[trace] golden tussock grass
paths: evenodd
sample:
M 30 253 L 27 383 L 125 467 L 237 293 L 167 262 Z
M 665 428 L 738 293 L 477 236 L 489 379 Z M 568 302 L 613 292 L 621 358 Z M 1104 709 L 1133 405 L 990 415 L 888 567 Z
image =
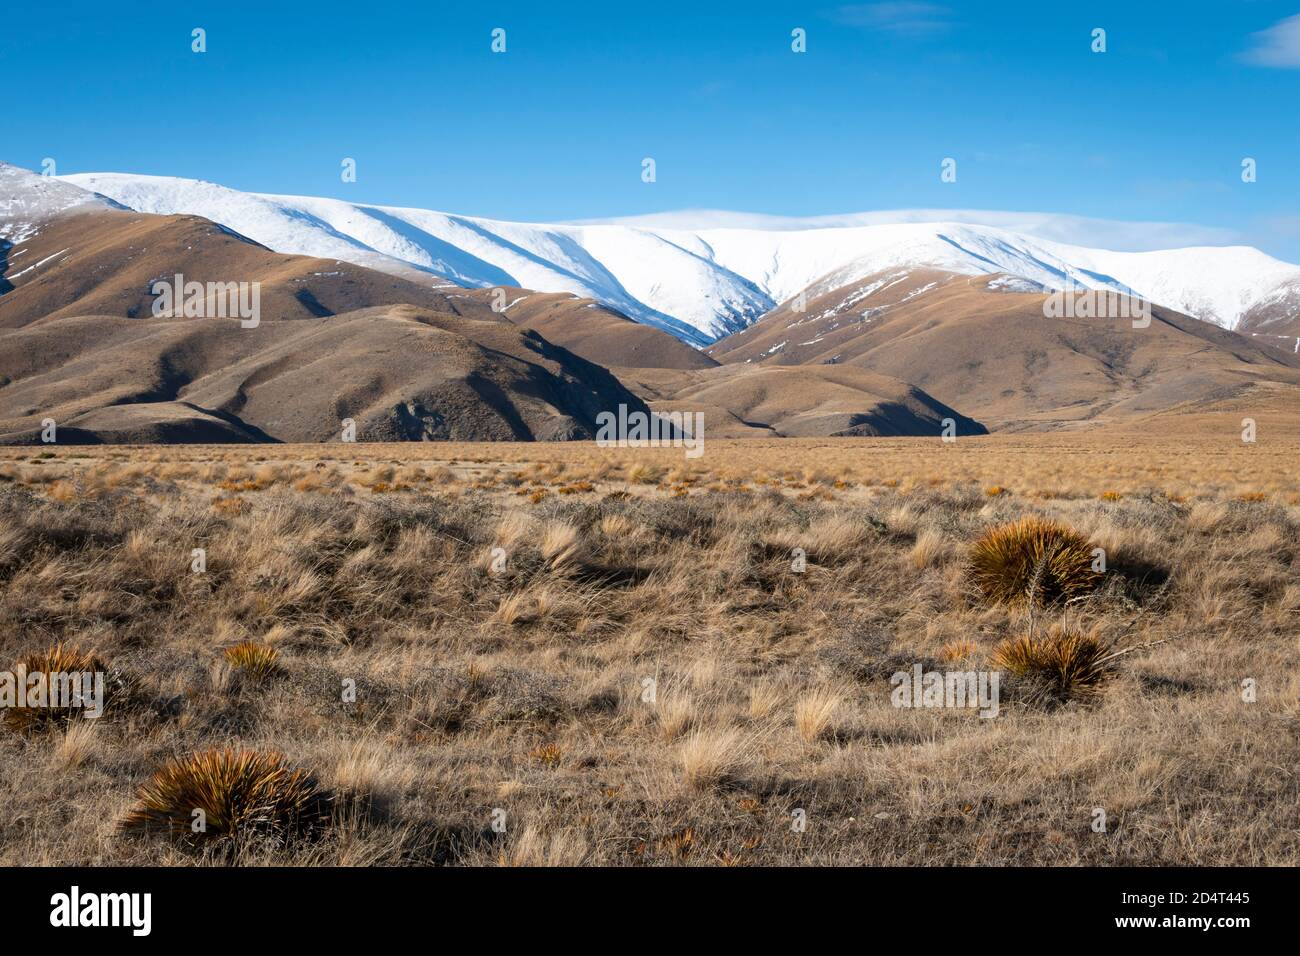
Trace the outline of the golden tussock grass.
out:
M 14 675 L 12 690 L 24 691 L 29 695 L 37 693 L 45 698 L 45 705 L 25 706 L 26 701 L 7 701 L 0 713 L 0 719 L 9 729 L 21 733 L 29 733 L 85 719 L 84 708 L 78 704 L 68 705 L 68 680 L 84 674 L 101 676 L 106 699 L 100 702 L 105 710 L 122 696 L 119 678 L 110 675 L 108 665 L 98 656 L 74 646 L 60 643 L 43 651 L 27 655 L 15 664 L 10 673 Z M 78 693 L 85 685 L 78 679 L 74 687 Z M 20 675 L 25 679 L 20 687 L 17 679 Z
M 991 667 L 1039 682 L 1031 692 L 1036 695 L 1046 695 L 1063 700 L 1095 693 L 1112 670 L 1108 665 L 1114 650 L 1095 635 L 1061 630 L 1041 636 L 1021 636 L 1002 643 L 995 650 L 990 660 Z
M 225 659 L 234 667 L 256 680 L 264 680 L 279 672 L 278 652 L 274 647 L 250 641 L 246 641 L 228 648 L 224 652 Z
M 984 595 L 996 601 L 1046 603 L 1079 599 L 1095 587 L 1102 576 L 1093 567 L 1096 556 L 1086 538 L 1068 527 L 1032 515 L 1013 523 L 992 528 L 973 544 L 970 552 L 971 578 Z
M 153 865 L 228 859 L 261 864 L 514 865 L 969 864 L 973 846 L 986 863 L 1068 865 L 1295 865 L 1300 781 L 1275 771 L 1294 762 L 1300 562 L 1295 443 L 1244 449 L 1227 441 L 1011 436 L 941 447 L 893 439 L 710 443 L 705 457 L 574 444 L 56 449 L 34 462 L 32 450 L 0 449 L 0 621 L 13 661 L 76 647 L 130 677 L 129 707 L 111 699 L 101 719 L 44 719 L 29 732 L 0 731 L 0 862 Z M 890 677 L 919 665 L 926 671 L 1003 671 L 1001 712 L 990 720 L 970 710 L 894 707 Z M 1089 827 L 1091 808 L 1104 805 L 1114 826 L 1101 838 Z M 259 661 L 277 666 L 275 680 L 249 679 Z M 209 818 L 202 838 L 191 830 L 196 806 Z M 811 825 L 792 832 L 791 815 L 802 808 Z M 493 808 L 507 814 L 504 833 L 490 827 Z M 1093 549 L 1105 549 L 1105 571 L 1092 571 Z
M 801 738 L 807 742 L 814 742 L 828 735 L 832 728 L 834 720 L 842 702 L 841 694 L 830 688 L 815 688 L 799 698 L 794 707 L 794 719 L 796 728 Z
M 716 787 L 744 769 L 753 754 L 753 744 L 744 738 L 740 731 L 732 728 L 721 730 L 702 728 L 690 732 L 680 743 L 678 753 L 682 780 L 688 788 L 695 790 L 708 790 Z
M 326 825 L 329 817 L 331 797 L 305 771 L 290 767 L 279 753 L 225 749 L 204 751 L 166 762 L 140 791 L 137 803 L 119 823 L 123 831 L 158 832 L 189 843 L 262 836 L 282 838 Z

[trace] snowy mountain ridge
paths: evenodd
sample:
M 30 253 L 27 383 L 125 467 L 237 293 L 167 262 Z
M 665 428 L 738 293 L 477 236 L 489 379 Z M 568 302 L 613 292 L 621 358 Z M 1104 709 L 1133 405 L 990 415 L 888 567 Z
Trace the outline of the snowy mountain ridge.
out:
M 203 215 L 279 252 L 339 259 L 412 277 L 469 287 L 514 286 L 593 298 L 639 321 L 661 328 L 698 347 L 746 327 L 768 310 L 813 285 L 832 289 L 888 269 L 926 266 L 971 275 L 1002 273 L 1051 290 L 1074 286 L 1132 292 L 1157 303 L 1232 330 L 1257 302 L 1292 301 L 1291 290 L 1300 289 L 1300 268 L 1245 246 L 1206 246 L 1137 252 L 1117 252 L 1068 244 L 998 227 L 965 222 L 903 222 L 805 228 L 674 228 L 614 221 L 590 223 L 520 223 L 417 209 L 352 203 L 336 199 L 246 193 L 204 181 L 113 173 L 85 173 L 61 179 L 144 213 Z M 841 220 L 865 221 L 871 213 Z
M 55 177 L 35 173 L 0 161 L 0 240 L 16 245 L 32 237 L 42 221 L 78 208 L 116 208 L 117 204 L 93 193 L 61 181 Z

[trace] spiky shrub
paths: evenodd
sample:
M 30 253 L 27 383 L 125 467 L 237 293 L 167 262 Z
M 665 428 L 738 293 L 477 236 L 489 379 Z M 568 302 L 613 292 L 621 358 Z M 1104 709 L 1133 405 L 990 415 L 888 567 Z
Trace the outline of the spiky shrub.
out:
M 545 743 L 533 748 L 530 752 L 530 756 L 534 759 L 548 767 L 554 767 L 559 764 L 563 756 L 563 749 L 555 743 Z
M 946 662 L 956 662 L 971 658 L 978 651 L 978 645 L 969 639 L 961 638 L 946 643 L 940 650 L 939 655 L 940 659 Z
M 1056 631 L 1042 636 L 1024 636 L 1003 642 L 995 650 L 990 662 L 994 669 L 1006 671 L 1028 682 L 1028 698 L 1032 700 L 1046 699 L 1059 702 L 1093 695 L 1112 671 L 1112 647 L 1093 635 L 1069 631 Z
M 162 832 L 193 845 L 227 839 L 233 841 L 254 836 L 282 839 L 316 830 L 328 824 L 333 797 L 304 770 L 291 768 L 280 753 L 226 749 L 212 749 L 168 761 L 139 792 L 138 801 L 119 825 L 123 830 L 137 832 Z
M 37 674 L 43 682 L 47 694 L 52 697 L 55 686 L 73 675 L 85 673 L 102 674 L 104 699 L 101 703 L 105 711 L 123 696 L 125 683 L 121 675 L 110 672 L 107 664 L 97 656 L 73 646 L 60 643 L 44 651 L 29 655 L 14 665 L 13 673 L 25 672 L 27 679 Z M 22 733 L 30 733 L 85 716 L 85 707 L 48 706 L 42 707 L 13 706 L 3 708 L 3 721 L 12 730 Z M 26 686 L 14 688 L 20 691 L 26 690 Z
M 1095 588 L 1102 577 L 1093 567 L 1092 549 L 1086 538 L 1073 530 L 1057 523 L 1032 516 L 990 529 L 972 547 L 970 558 L 972 579 L 984 595 L 994 600 L 1009 603 L 1030 602 L 1048 604 L 1080 598 Z
M 279 672 L 278 651 L 271 646 L 250 641 L 246 641 L 226 649 L 225 656 L 231 665 L 242 671 L 255 680 L 264 680 Z

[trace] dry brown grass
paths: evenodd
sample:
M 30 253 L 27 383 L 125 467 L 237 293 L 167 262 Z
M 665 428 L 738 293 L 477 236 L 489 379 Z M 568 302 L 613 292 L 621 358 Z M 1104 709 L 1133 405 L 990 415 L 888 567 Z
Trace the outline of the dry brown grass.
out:
M 713 789 L 744 769 L 753 752 L 753 746 L 735 727 L 722 730 L 701 729 L 693 731 L 680 743 L 678 753 L 682 779 L 686 786 L 695 791 Z
M 796 729 L 805 742 L 814 742 L 826 736 L 832 728 L 835 717 L 842 701 L 841 694 L 830 688 L 814 688 L 799 699 L 794 706 L 794 718 Z
M 179 797 L 137 838 L 118 832 L 159 769 L 205 751 L 281 752 L 284 773 L 309 767 L 340 801 L 307 832 L 285 822 L 250 827 L 219 859 L 264 863 L 516 865 L 959 864 L 1292 864 L 1300 862 L 1300 784 L 1290 768 L 1300 735 L 1294 662 L 1300 609 L 1300 525 L 1294 451 L 1176 442 L 1106 446 L 1054 436 L 935 446 L 883 441 L 710 444 L 706 459 L 560 445 L 120 449 L 0 450 L 0 624 L 11 661 L 73 645 L 131 675 L 132 705 L 35 733 L 0 732 L 0 863 L 193 864 L 214 858 L 188 836 L 190 796 Z M 1107 552 L 1107 572 L 1069 605 L 992 604 L 972 590 L 963 556 L 989 530 L 1033 515 L 1072 529 Z M 1000 714 L 894 708 L 889 676 L 918 664 L 928 670 L 1006 668 Z M 276 654 L 277 679 L 253 681 L 225 653 L 241 644 Z M 1078 682 L 1098 660 L 1080 636 L 1126 653 L 1102 662 L 1103 679 Z M 1095 806 L 1112 822 L 1104 835 L 1090 829 Z M 1033 634 L 1031 654 L 1011 655 L 1017 639 Z M 1061 674 L 1069 693 L 1039 693 Z M 206 571 L 192 570 L 193 549 L 205 550 Z

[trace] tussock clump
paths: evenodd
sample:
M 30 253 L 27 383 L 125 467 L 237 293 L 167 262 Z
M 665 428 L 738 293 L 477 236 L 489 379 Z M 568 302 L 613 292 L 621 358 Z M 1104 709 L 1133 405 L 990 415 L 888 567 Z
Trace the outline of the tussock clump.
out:
M 842 703 L 842 696 L 832 688 L 815 688 L 796 701 L 794 708 L 794 719 L 796 728 L 801 738 L 805 741 L 811 743 L 831 735 L 832 727 L 837 713 Z
M 1092 549 L 1087 539 L 1070 528 L 1031 515 L 1014 523 L 994 527 L 973 545 L 970 558 L 972 579 L 984 595 L 993 600 L 1012 604 L 1026 602 L 1048 604 L 1079 599 L 1094 589 L 1101 580 L 1101 574 L 1094 570 Z
M 228 748 L 208 750 L 171 760 L 156 772 L 152 780 L 139 791 L 139 800 L 119 825 L 127 832 L 162 832 L 192 844 L 257 836 L 283 839 L 328 825 L 333 796 L 319 786 L 307 771 L 291 768 L 277 752 L 237 751 Z
M 786 534 L 791 546 L 803 545 L 809 554 L 823 561 L 844 560 L 859 552 L 876 533 L 874 526 L 855 513 L 832 513 L 812 520 L 806 533 Z
M 585 548 L 580 531 L 574 526 L 558 522 L 554 522 L 545 527 L 538 547 L 548 567 L 551 571 L 562 572 L 572 570 L 583 561 Z
M 1062 701 L 1092 695 L 1113 671 L 1111 646 L 1093 635 L 1067 631 L 1057 631 L 1043 637 L 1025 636 L 1004 642 L 996 648 L 991 660 L 991 666 L 1028 680 L 1030 684 L 1028 699 Z
M 25 657 L 11 669 L 16 678 L 25 674 L 25 679 L 15 681 L 14 691 L 18 696 L 12 704 L 6 700 L 0 719 L 14 732 L 27 733 L 41 730 L 85 716 L 87 708 L 80 706 L 57 706 L 68 701 L 84 687 L 78 675 L 87 673 L 103 675 L 104 710 L 123 696 L 125 682 L 121 676 L 110 672 L 107 664 L 94 654 L 61 643 L 51 648 Z M 30 682 L 31 676 L 38 676 L 46 706 L 21 706 L 34 687 Z
M 946 542 L 943 535 L 933 529 L 924 531 L 917 535 L 915 542 L 908 556 L 911 563 L 918 569 L 923 569 L 941 564 L 948 550 Z
M 559 765 L 564 755 L 564 749 L 555 743 L 540 744 L 529 751 L 529 757 L 549 768 L 553 768 Z
M 245 641 L 226 649 L 224 656 L 231 664 L 255 680 L 265 680 L 279 673 L 278 652 L 274 647 L 252 641 Z
M 939 653 L 939 659 L 947 663 L 967 660 L 974 656 L 978 650 L 978 645 L 969 639 L 961 638 L 948 642 L 942 646 Z
M 659 727 L 665 739 L 675 739 L 683 735 L 698 722 L 698 713 L 693 698 L 684 693 L 677 693 L 662 698 L 657 702 L 655 712 Z
M 580 865 L 589 857 L 590 849 L 582 834 L 572 829 L 561 830 L 546 837 L 535 826 L 529 825 L 509 848 L 501 850 L 496 860 L 499 866 L 556 867 L 568 867 Z
M 688 788 L 697 791 L 713 789 L 725 783 L 746 767 L 754 752 L 754 742 L 746 739 L 735 729 L 714 730 L 710 729 L 697 729 L 689 734 L 680 745 L 678 755 L 683 780 Z
M 634 465 L 628 470 L 627 479 L 630 483 L 644 484 L 658 484 L 663 474 L 663 468 L 656 466 L 639 463 Z

